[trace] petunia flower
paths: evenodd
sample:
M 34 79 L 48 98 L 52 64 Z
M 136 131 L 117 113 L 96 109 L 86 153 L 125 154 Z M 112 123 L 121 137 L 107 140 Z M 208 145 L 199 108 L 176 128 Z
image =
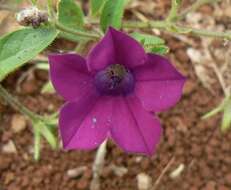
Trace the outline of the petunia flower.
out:
M 67 101 L 60 111 L 59 126 L 64 149 L 94 149 L 100 145 L 103 141 L 109 138 L 113 140 L 117 145 L 127 152 L 140 153 L 148 155 L 152 155 L 158 142 L 159 142 L 162 130 L 158 119 L 153 113 L 163 111 L 177 103 L 181 96 L 185 79 L 170 63 L 167 59 L 161 56 L 145 52 L 143 48 L 137 41 L 125 34 L 110 27 L 103 38 L 90 52 L 86 59 L 76 54 L 53 54 L 49 56 L 51 80 L 56 90 Z

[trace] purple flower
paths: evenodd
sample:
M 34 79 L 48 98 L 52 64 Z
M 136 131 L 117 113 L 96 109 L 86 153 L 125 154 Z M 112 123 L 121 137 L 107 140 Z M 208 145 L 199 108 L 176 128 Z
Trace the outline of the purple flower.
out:
M 156 144 L 159 142 L 161 134 L 161 128 L 159 120 L 154 116 L 153 112 L 158 112 L 166 109 L 174 105 L 180 99 L 185 79 L 164 57 L 150 53 L 146 54 L 144 50 L 140 44 L 132 38 L 127 35 L 112 28 L 110 28 L 105 36 L 92 50 L 86 59 L 76 54 L 58 54 L 49 56 L 51 80 L 58 93 L 63 96 L 67 102 L 61 109 L 59 121 L 59 125 L 64 148 L 69 149 L 93 149 L 99 146 L 105 139 L 110 138 L 124 150 L 127 152 L 132 152 L 150 155 L 154 152 Z

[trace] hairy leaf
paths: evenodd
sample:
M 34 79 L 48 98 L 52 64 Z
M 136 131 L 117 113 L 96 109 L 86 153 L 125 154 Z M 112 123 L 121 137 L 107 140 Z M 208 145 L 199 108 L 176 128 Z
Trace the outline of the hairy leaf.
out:
M 169 48 L 165 45 L 165 41 L 162 39 L 156 36 L 135 32 L 131 34 L 132 37 L 141 43 L 144 47 L 146 51 L 159 54 L 166 54 L 169 50 Z
M 15 70 L 26 63 L 28 61 L 35 57 L 35 56 L 51 44 L 51 43 L 56 37 L 58 33 L 55 29 L 46 27 L 40 27 L 42 28 L 34 29 L 24 29 L 13 32 L 1 38 L 0 39 L 0 81 L 4 79 L 9 73 Z
M 148 44 L 155 45 L 161 45 L 165 43 L 166 42 L 162 39 L 156 36 L 145 34 L 140 33 L 136 32 L 133 32 L 131 35 L 132 37 L 144 45 L 150 45 Z
M 115 28 L 120 29 L 122 24 L 122 19 L 124 11 L 125 6 L 127 1 L 123 0 L 107 0 L 102 11 L 101 18 L 100 16 L 100 21 L 101 29 L 105 32 L 109 26 L 111 26 Z
M 91 15 L 94 16 L 96 16 L 100 14 L 103 8 L 106 1 L 107 0 L 90 0 Z
M 79 5 L 76 4 L 75 0 L 60 0 L 59 4 L 58 5 L 58 21 L 65 26 L 75 29 L 78 29 L 83 27 L 84 21 L 84 15 Z

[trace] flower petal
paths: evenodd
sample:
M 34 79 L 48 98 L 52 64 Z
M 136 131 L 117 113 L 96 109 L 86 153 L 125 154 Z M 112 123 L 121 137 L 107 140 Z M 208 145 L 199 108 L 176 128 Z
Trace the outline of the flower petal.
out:
M 180 98 L 182 94 L 183 85 L 184 85 L 186 78 L 179 73 L 171 64 L 167 59 L 161 56 L 152 54 L 148 54 L 149 59 L 148 63 L 142 66 L 135 68 L 133 72 L 136 80 L 135 93 L 142 103 L 145 109 L 149 111 L 162 111 L 172 106 L 177 103 Z
M 149 112 L 145 111 L 142 106 L 138 98 L 133 96 L 125 97 L 116 97 L 115 104 L 116 102 L 116 109 L 113 110 L 112 122 L 112 126 L 110 131 L 112 139 L 123 149 L 127 152 L 132 152 L 145 154 L 152 155 L 155 150 L 155 145 L 159 142 L 161 134 L 161 129 L 160 124 L 157 118 Z
M 122 64 L 129 68 L 144 64 L 147 60 L 147 57 L 143 48 L 137 41 L 122 32 L 116 30 L 111 27 L 110 27 L 107 32 L 105 36 L 92 50 L 89 55 L 87 60 L 87 64 L 89 68 L 89 70 L 94 70 L 98 71 L 104 69 L 107 65 L 114 64 Z
M 50 74 L 51 80 L 55 88 L 60 95 L 64 97 L 64 99 L 71 101 L 79 98 L 87 93 L 93 85 L 92 79 L 93 81 L 93 79 L 88 72 L 85 60 L 80 56 L 76 54 L 54 54 L 49 56 L 50 70 Z
M 65 149 L 93 149 L 97 147 L 107 138 L 109 130 L 112 110 L 111 104 L 110 97 L 105 97 L 89 96 L 78 101 L 66 103 L 66 104 L 62 109 L 60 115 L 59 125 L 62 139 L 63 143 Z

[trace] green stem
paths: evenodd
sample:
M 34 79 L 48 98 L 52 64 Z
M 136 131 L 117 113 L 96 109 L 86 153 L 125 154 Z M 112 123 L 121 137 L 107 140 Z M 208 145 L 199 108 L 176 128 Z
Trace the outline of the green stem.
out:
M 39 160 L 40 156 L 40 147 L 41 149 L 40 144 L 41 140 L 41 136 L 40 132 L 38 128 L 37 128 L 35 129 L 34 130 L 34 158 L 37 162 Z
M 123 22 L 123 28 L 129 28 L 133 29 L 138 28 L 143 29 L 148 28 L 152 28 L 165 29 L 167 24 L 167 22 L 165 21 L 151 21 L 147 22 L 131 21 L 127 21 Z
M 23 114 L 27 116 L 32 120 L 36 120 L 40 118 L 40 117 L 41 116 L 37 115 L 31 111 L 23 105 L 8 92 L 0 83 L 0 97 L 1 97 L 10 105 L 16 109 Z
M 57 29 L 62 31 L 68 33 L 76 35 L 83 37 L 88 38 L 95 40 L 96 40 L 100 38 L 101 37 L 96 34 L 85 31 L 82 31 L 69 28 L 58 22 L 57 23 L 56 21 L 55 26 Z
M 190 34 L 196 36 L 203 36 L 210 37 L 221 38 L 231 40 L 231 32 L 220 32 L 207 30 L 201 29 L 196 29 L 188 27 L 180 26 L 174 23 L 171 23 L 171 26 L 168 22 L 164 21 L 152 21 L 144 23 L 143 22 L 131 21 L 127 21 L 129 22 L 124 22 L 123 25 L 124 28 L 138 28 L 142 29 L 149 28 L 155 28 L 166 31 L 171 33 L 173 32 L 181 34 Z M 176 28 L 179 30 L 172 30 L 169 28 Z
M 83 55 L 86 49 L 87 43 L 90 41 L 82 41 L 80 42 L 79 42 L 75 49 L 75 50 L 78 54 Z
M 178 11 L 180 7 L 181 1 L 182 0 L 172 0 L 171 3 L 171 9 L 169 14 L 166 20 L 166 21 L 171 22 L 175 22 L 177 19 L 178 15 Z
M 47 0 L 47 4 L 48 14 L 51 19 L 53 19 L 55 16 L 53 8 L 52 0 Z

